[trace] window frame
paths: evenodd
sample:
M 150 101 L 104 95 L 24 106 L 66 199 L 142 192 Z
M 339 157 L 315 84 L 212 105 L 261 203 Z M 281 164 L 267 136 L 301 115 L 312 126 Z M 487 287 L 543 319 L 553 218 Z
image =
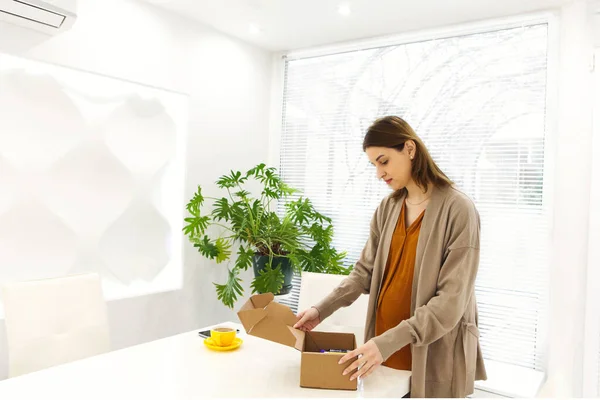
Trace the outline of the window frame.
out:
M 594 73 L 594 98 L 592 163 L 590 197 L 590 221 L 589 225 L 587 278 L 584 343 L 583 362 L 583 397 L 600 397 L 600 250 L 597 245 L 600 241 L 600 210 L 592 205 L 600 205 L 600 73 L 596 65 Z M 600 60 L 600 46 L 594 50 L 596 63 Z

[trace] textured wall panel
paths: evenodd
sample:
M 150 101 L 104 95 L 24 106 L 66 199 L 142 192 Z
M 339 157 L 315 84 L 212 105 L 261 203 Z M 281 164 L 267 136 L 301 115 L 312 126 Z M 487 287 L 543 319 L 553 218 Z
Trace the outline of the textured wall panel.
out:
M 0 282 L 60 276 L 94 270 L 102 275 L 105 294 L 110 299 L 127 297 L 180 288 L 182 276 L 182 235 L 185 131 L 187 122 L 187 96 L 124 81 L 0 54 Z

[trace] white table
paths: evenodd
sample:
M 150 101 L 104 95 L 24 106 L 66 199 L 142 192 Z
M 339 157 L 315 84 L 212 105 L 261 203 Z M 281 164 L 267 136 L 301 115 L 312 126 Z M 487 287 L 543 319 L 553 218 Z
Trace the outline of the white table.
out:
M 231 352 L 215 352 L 206 348 L 198 334 L 198 330 L 124 349 L 6 380 L 0 382 L 0 399 L 107 399 L 196 399 L 210 397 L 393 397 L 399 398 L 409 392 L 410 372 L 381 367 L 359 385 L 358 391 L 308 389 L 299 387 L 300 351 L 245 334 L 240 324 L 228 322 L 218 325 L 239 328 L 244 342 L 240 348 Z

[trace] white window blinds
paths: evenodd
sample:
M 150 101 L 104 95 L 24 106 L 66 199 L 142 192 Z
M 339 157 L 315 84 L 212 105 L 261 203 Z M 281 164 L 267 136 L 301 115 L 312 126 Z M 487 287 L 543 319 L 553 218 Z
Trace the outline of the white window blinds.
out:
M 476 202 L 482 221 L 481 263 L 476 286 L 483 351 L 485 358 L 540 370 L 544 364 L 543 342 L 548 284 L 549 212 L 547 197 L 548 186 L 545 171 L 545 136 L 547 24 L 536 25 L 341 53 L 286 61 L 282 135 L 280 150 L 280 170 L 284 179 L 311 199 L 320 211 L 333 218 L 336 248 L 348 251 L 347 263 L 353 265 L 367 240 L 371 215 L 389 189 L 375 179 L 375 171 L 362 151 L 362 140 L 368 126 L 377 117 L 393 114 L 405 118 L 423 139 L 441 168 Z M 293 304 L 297 299 L 297 292 L 288 301 Z

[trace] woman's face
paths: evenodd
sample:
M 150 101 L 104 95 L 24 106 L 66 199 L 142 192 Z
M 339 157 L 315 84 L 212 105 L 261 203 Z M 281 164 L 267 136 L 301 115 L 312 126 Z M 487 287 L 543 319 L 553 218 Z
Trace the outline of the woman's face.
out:
M 403 188 L 407 186 L 411 179 L 412 167 L 411 160 L 414 155 L 414 148 L 407 143 L 401 152 L 394 148 L 380 147 L 368 147 L 365 151 L 369 160 L 376 168 L 377 178 L 384 180 L 389 187 L 395 191 Z

